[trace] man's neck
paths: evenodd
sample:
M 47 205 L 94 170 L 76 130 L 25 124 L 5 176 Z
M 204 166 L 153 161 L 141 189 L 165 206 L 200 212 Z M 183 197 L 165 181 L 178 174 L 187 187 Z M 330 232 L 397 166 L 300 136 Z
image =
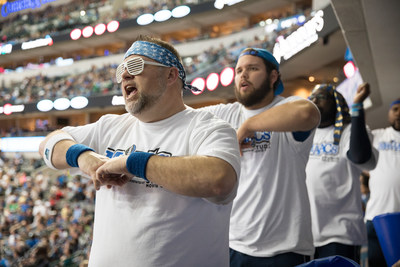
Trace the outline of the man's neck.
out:
M 186 109 L 186 106 L 182 103 L 183 104 L 174 106 L 172 109 L 164 109 L 159 106 L 157 107 L 160 109 L 155 109 L 149 110 L 141 114 L 135 114 L 134 116 L 141 121 L 146 123 L 150 123 L 164 120 Z

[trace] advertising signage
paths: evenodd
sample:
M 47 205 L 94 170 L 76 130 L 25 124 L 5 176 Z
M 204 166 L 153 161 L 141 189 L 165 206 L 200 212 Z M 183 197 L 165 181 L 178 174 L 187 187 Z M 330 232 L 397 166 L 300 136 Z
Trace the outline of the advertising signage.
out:
M 57 1 L 55 0 L 18 0 L 11 2 L 7 2 L 1 6 L 1 16 L 6 18 L 9 14 L 18 12 L 27 9 L 33 9 L 40 8 L 42 5 L 47 3 Z

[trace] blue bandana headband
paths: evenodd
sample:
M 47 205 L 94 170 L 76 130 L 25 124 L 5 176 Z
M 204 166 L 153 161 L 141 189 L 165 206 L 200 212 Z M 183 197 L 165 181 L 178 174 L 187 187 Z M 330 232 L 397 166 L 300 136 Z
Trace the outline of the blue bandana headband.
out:
M 273 64 L 276 68 L 279 73 L 279 64 L 273 55 L 268 51 L 264 49 L 258 48 L 250 48 L 253 50 L 246 51 L 241 53 L 239 57 L 239 58 L 244 55 L 251 55 L 256 56 L 262 58 L 267 61 Z M 282 81 L 280 80 L 278 85 L 275 91 L 274 90 L 274 95 L 278 95 L 282 93 L 284 89 Z
M 193 86 L 186 83 L 186 76 L 185 71 L 182 65 L 176 56 L 172 52 L 165 48 L 154 43 L 145 41 L 135 41 L 132 45 L 124 55 L 124 61 L 128 57 L 132 55 L 138 55 L 145 56 L 154 60 L 160 63 L 169 67 L 176 67 L 179 73 L 179 77 L 183 82 L 183 89 L 189 90 L 195 92 L 200 90 Z
M 396 100 L 392 102 L 390 106 L 391 109 L 393 105 L 400 104 L 400 100 Z

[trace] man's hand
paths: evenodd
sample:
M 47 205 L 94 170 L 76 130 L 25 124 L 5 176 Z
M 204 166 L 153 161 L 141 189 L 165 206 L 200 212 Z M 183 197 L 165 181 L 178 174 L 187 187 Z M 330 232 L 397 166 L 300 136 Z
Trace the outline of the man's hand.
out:
M 79 156 L 78 160 L 78 164 L 81 171 L 86 174 L 90 176 L 93 182 L 96 189 L 97 190 L 99 190 L 101 185 L 103 185 L 100 180 L 97 179 L 96 174 L 97 169 L 105 163 L 110 160 L 110 159 L 105 156 L 96 153 L 92 151 L 86 151 Z
M 239 128 L 237 131 L 237 136 L 240 148 L 240 153 L 242 157 L 243 155 L 242 151 L 247 148 L 250 148 L 252 143 L 249 139 L 254 138 L 254 132 L 248 130 L 246 120 Z
M 362 103 L 370 94 L 370 86 L 368 83 L 364 83 L 358 86 L 356 93 L 354 97 L 353 103 Z
M 127 183 L 133 176 L 126 168 L 126 163 L 128 156 L 121 156 L 109 160 L 98 168 L 95 174 L 95 180 L 102 185 L 107 185 L 107 187 L 116 186 L 121 186 Z

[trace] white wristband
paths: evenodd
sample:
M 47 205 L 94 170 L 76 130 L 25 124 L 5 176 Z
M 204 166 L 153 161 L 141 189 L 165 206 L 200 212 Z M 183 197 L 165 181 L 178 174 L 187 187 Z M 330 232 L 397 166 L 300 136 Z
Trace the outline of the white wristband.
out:
M 60 133 L 60 134 L 53 135 L 46 143 L 44 150 L 44 161 L 46 165 L 52 169 L 57 170 L 52 163 L 51 158 L 52 160 L 52 155 L 54 147 L 57 143 L 63 140 L 75 140 L 68 134 L 64 133 Z

